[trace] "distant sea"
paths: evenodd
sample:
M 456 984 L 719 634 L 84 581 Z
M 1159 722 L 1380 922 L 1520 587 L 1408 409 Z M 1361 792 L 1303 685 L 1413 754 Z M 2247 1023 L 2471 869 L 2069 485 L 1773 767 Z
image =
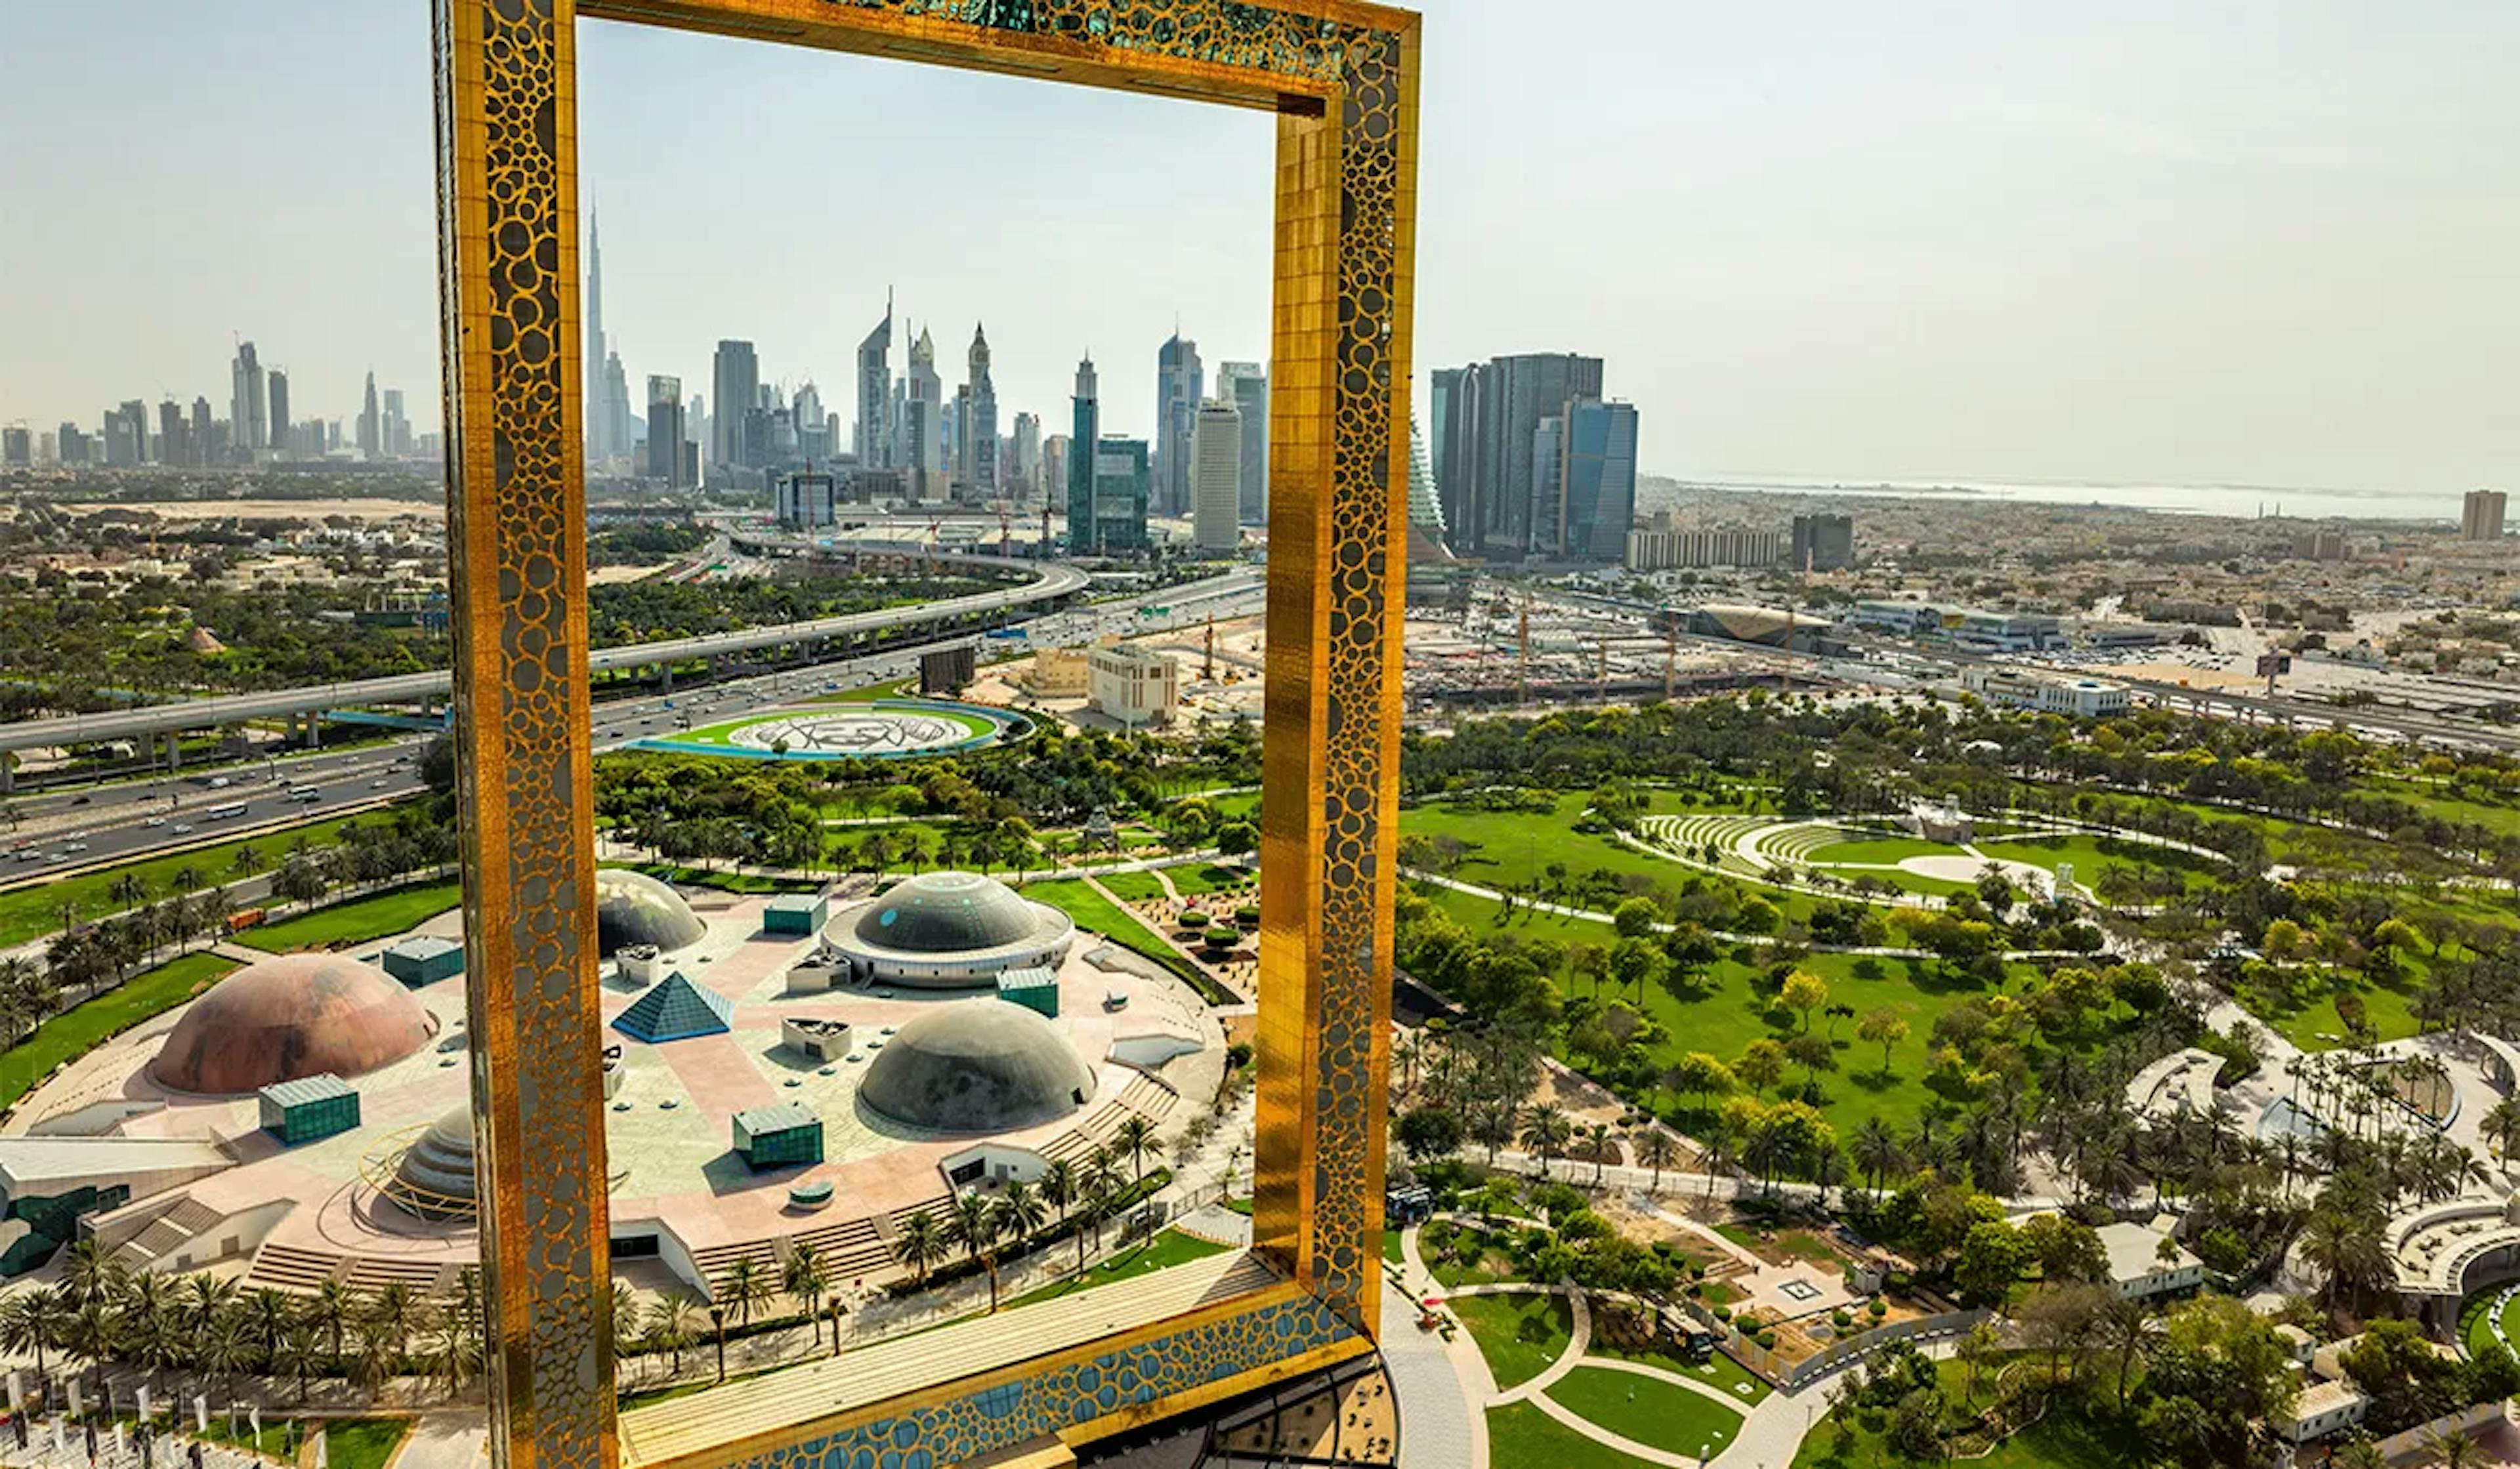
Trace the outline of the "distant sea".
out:
M 2103 506 L 2159 512 L 2243 518 L 2280 513 L 2293 518 L 2342 518 L 2434 522 L 2459 519 L 2460 497 L 2419 492 L 2211 484 L 2182 485 L 2062 480 L 2049 481 L 1942 480 L 1833 481 L 1811 476 L 1724 473 L 1655 477 L 1675 481 L 1682 487 L 1746 493 L 1972 499 Z M 1663 503 L 1662 484 L 1640 485 L 1640 510 L 1650 511 Z

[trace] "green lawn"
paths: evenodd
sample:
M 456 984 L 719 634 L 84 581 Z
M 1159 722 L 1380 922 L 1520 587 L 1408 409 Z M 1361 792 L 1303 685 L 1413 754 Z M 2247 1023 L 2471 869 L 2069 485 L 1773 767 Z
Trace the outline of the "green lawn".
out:
M 2464 799 L 2447 793 L 2452 787 L 2377 776 L 2363 776 L 2357 782 L 2374 794 L 2401 801 L 2440 820 L 2482 827 L 2497 834 L 2506 836 L 2520 832 L 2520 807 Z
M 2261 1021 L 2306 1051 L 2331 1050 L 2349 1043 L 2338 1039 L 2348 1034 L 2336 1003 L 2342 993 L 2358 994 L 2364 1002 L 2365 1020 L 2382 1043 L 2416 1035 L 2421 1027 L 2408 1006 L 2417 987 L 2409 982 L 2402 988 L 2373 983 L 2360 975 L 2339 972 L 2346 989 L 2322 993 L 2299 1008 L 2288 1008 L 2263 990 L 2242 986 L 2237 1002 Z
M 134 874 L 148 884 L 152 897 L 167 896 L 175 873 L 190 867 L 205 886 L 272 870 L 300 839 L 318 846 L 333 842 L 340 825 L 357 818 L 338 818 L 174 855 L 126 864 L 78 876 L 35 884 L 0 894 L 0 947 L 12 947 L 60 931 L 65 903 L 73 907 L 76 921 L 95 920 L 121 911 L 112 896 L 112 885 L 121 875 Z M 258 859 L 242 870 L 235 866 L 237 852 L 248 845 L 254 849 Z M 0 876 L 15 877 L 22 873 L 11 869 Z
M 1571 1346 L 1573 1325 L 1570 1304 L 1558 1295 L 1513 1294 L 1451 1299 L 1446 1304 L 1471 1333 L 1501 1389 L 1512 1387 L 1539 1375 Z
M 777 711 L 764 710 L 740 719 L 685 731 L 663 732 L 652 737 L 672 743 L 734 747 L 733 734 L 741 730 L 781 717 Z M 980 717 L 939 707 L 922 707 L 919 712 L 941 718 L 962 727 L 970 737 L 978 738 L 996 734 L 996 725 Z M 897 696 L 890 690 L 866 690 L 805 702 L 861 704 Z
M 1004 1303 L 1007 1308 L 1057 1299 L 1081 1291 L 1118 1282 L 1223 1253 L 1227 1247 L 1173 1230 L 1166 1230 L 1148 1243 L 1132 1249 L 1088 1269 L 1083 1275 L 1070 1277 Z M 1055 1257 L 1060 1246 L 1051 1246 L 1051 1254 Z
M 1031 882 L 1019 889 L 1027 898 L 1055 906 L 1069 915 L 1079 928 L 1099 934 L 1158 963 L 1199 991 L 1212 1003 L 1238 1003 L 1239 999 L 1203 973 L 1135 916 L 1090 888 L 1084 880 L 1070 878 Z
M 413 1419 L 399 1417 L 337 1418 L 326 1423 L 327 1461 L 333 1469 L 382 1469 L 413 1427 Z M 259 1437 L 241 1419 L 234 1438 L 227 1433 L 225 1415 L 213 1413 L 208 1441 L 248 1447 L 272 1458 L 294 1463 L 295 1453 L 290 1439 L 292 1425 L 281 1421 L 268 1421 Z M 313 1424 L 297 1425 L 303 1433 L 312 1433 Z M 170 1451 L 170 1462 L 178 1461 Z
M 1240 893 L 1251 884 L 1254 874 L 1250 869 L 1210 864 L 1192 864 L 1166 869 L 1165 875 L 1171 880 L 1176 890 L 1186 898 L 1203 896 L 1223 891 Z
M 1860 837 L 1827 845 L 1813 851 L 1800 860 L 1803 866 L 1823 867 L 1844 864 L 1874 866 L 1895 865 L 1911 858 L 1929 856 L 1966 856 L 1959 848 L 1948 844 L 1887 834 L 1874 837 Z
M 2061 1399 L 2045 1419 L 1998 1443 L 1985 1458 L 1966 1461 L 1986 1469 L 2116 1469 L 2153 1461 L 2132 1439 L 2132 1431 L 2074 1412 L 2070 1399 Z M 1856 1427 L 1841 1438 L 1835 1414 L 1823 1416 L 1806 1436 L 1792 1463 L 1794 1469 L 1916 1469 L 1920 1462 L 1905 1454 L 1882 1436 Z M 1958 1361 L 1944 1361 L 1938 1369 L 1943 1390 L 1951 1401 L 1958 1403 L 1963 1396 L 1964 1372 Z M 1984 1407 L 1989 1390 L 1980 1383 L 1979 1406 Z
M 1611 1449 L 1549 1417 L 1542 1409 L 1525 1402 L 1487 1410 L 1490 1463 L 1502 1469 L 1522 1469 L 1526 1466 L 1544 1466 L 1548 1469 L 1650 1469 L 1646 1461 Z
M 1432 803 L 1401 812 L 1401 834 L 1456 838 L 1474 850 L 1452 876 L 1457 880 L 1499 889 L 1545 881 L 1550 865 L 1561 865 L 1573 875 L 1599 868 L 1643 877 L 1676 892 L 1691 874 L 1691 868 L 1626 846 L 1611 835 L 1579 833 L 1571 828 L 1590 801 L 1588 792 L 1556 794 L 1553 814 L 1468 810 L 1452 803 Z
M 238 967 L 232 961 L 204 952 L 178 957 L 77 1005 L 39 1026 L 28 1038 L 0 1054 L 0 1106 L 13 1104 L 55 1067 L 81 1054 L 107 1039 L 190 998 L 196 988 Z
M 1745 1406 L 1753 1406 L 1772 1393 L 1772 1386 L 1721 1352 L 1711 1352 L 1703 1361 L 1689 1361 L 1668 1353 L 1650 1350 L 1624 1350 L 1608 1344 L 1597 1337 L 1589 1349 L 1589 1355 L 1637 1362 L 1694 1377 L 1719 1390 Z
M 2472 1358 L 2481 1356 L 2496 1343 L 2491 1330 L 2492 1308 L 2507 1287 L 2508 1282 L 2498 1282 L 2468 1299 L 2461 1308 L 2458 1337 Z M 2520 1347 L 2520 1298 L 2516 1298 L 2501 1313 L 2503 1330 Z
M 330 907 L 296 917 L 240 932 L 237 942 L 271 953 L 340 947 L 401 934 L 462 903 L 461 882 L 444 882 L 404 888 Z
M 1405 1254 L 1402 1243 L 1401 1230 L 1387 1226 L 1383 1231 L 1382 1244 L 1382 1257 L 1386 1263 L 1396 1266 L 1405 1264 Z
M 1881 1007 L 1900 1013 L 1910 1024 L 1910 1036 L 1891 1048 L 1889 1075 L 1881 1076 L 1882 1051 L 1854 1040 L 1854 1026 L 1841 1021 L 1835 1028 L 1837 1070 L 1822 1074 L 1822 1110 L 1844 1139 L 1868 1117 L 1878 1116 L 1902 1128 L 1912 1126 L 1931 1095 L 1924 1087 L 1930 1032 L 1935 1018 L 1980 992 L 1965 982 L 1946 982 L 1928 960 L 1877 959 L 1879 979 L 1856 978 L 1857 957 L 1815 953 L 1804 965 L 1828 982 L 1831 1002 L 1853 1004 L 1860 1015 Z M 1663 987 L 1649 988 L 1642 997 L 1643 1010 L 1661 1024 L 1667 1036 L 1660 1056 L 1666 1065 L 1687 1051 L 1703 1050 L 1731 1063 L 1757 1038 L 1786 1039 L 1798 1022 L 1790 1013 L 1771 1008 L 1752 990 L 1753 971 L 1728 959 L 1709 970 L 1695 996 L 1685 1002 Z M 1606 944 L 1611 938 L 1606 925 L 1524 912 L 1503 931 L 1526 938 Z M 1439 889 L 1429 899 L 1475 934 L 1495 932 L 1500 904 Z M 1653 1099 L 1664 1109 L 1686 1100 L 1667 1095 Z M 1798 1085 L 1802 1072 L 1794 1067 L 1786 1085 Z
M 1740 1430 L 1743 1415 L 1697 1393 L 1662 1381 L 1610 1368 L 1579 1365 L 1547 1391 L 1552 1400 L 1585 1419 L 1634 1443 L 1675 1453 L 1697 1454 L 1702 1447 L 1720 1453 Z
M 1520 1269 L 1489 1234 L 1473 1227 L 1464 1226 L 1460 1232 L 1480 1239 L 1486 1247 L 1477 1263 L 1468 1265 L 1458 1264 L 1450 1249 L 1430 1251 L 1425 1234 L 1421 1231 L 1419 1243 L 1421 1256 L 1437 1282 L 1448 1289 L 1458 1289 L 1464 1286 L 1497 1283 L 1522 1278 Z
M 1112 894 L 1127 902 L 1151 902 L 1164 900 L 1167 896 L 1160 880 L 1149 872 L 1122 872 L 1105 875 L 1099 879 Z

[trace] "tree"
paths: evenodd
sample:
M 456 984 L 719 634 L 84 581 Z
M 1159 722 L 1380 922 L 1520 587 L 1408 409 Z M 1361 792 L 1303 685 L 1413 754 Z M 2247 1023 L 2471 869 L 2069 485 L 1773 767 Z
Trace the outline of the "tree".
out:
M 818 1304 L 832 1286 L 830 1267 L 819 1250 L 809 1240 L 798 1240 L 783 1269 L 782 1284 L 787 1294 L 802 1303 L 814 1332 L 814 1340 L 818 1346 L 822 1337 Z M 832 1349 L 835 1354 L 839 1346 L 836 1324 L 833 1330 Z
M 1128 1155 L 1132 1167 L 1134 1182 L 1142 1188 L 1144 1181 L 1144 1154 L 1153 1146 L 1156 1135 L 1155 1125 L 1143 1116 L 1134 1114 L 1124 1120 L 1114 1132 L 1112 1140 L 1115 1146 Z
M 1896 1173 L 1905 1157 L 1896 1132 L 1880 1116 L 1867 1118 L 1859 1127 L 1853 1140 L 1853 1151 L 1858 1166 L 1864 1169 L 1870 1191 L 1877 1202 L 1882 1180 Z
M 2012 1287 L 2017 1283 L 2026 1252 L 2018 1230 L 2005 1222 L 1990 1221 L 1971 1226 L 1963 1242 L 1954 1269 L 1954 1279 L 1958 1288 L 1962 1304 L 1975 1309 L 1999 1308 L 2007 1302 Z
M 967 1250 L 967 1259 L 975 1264 L 981 1263 L 984 1253 L 992 1252 L 998 1236 L 1001 1217 L 986 1198 L 974 1191 L 956 1195 L 952 1203 L 949 1227 L 953 1236 Z M 991 1284 L 991 1312 L 997 1309 L 997 1280 L 994 1258 L 992 1253 L 986 1265 Z
M 1868 1044 L 1878 1045 L 1882 1050 L 1881 1076 L 1887 1078 L 1890 1073 L 1890 1052 L 1896 1046 L 1907 1039 L 1910 1033 L 1910 1023 L 1895 1010 L 1881 1008 L 1867 1013 L 1858 1021 L 1857 1036 Z
M 1775 1041 L 1763 1038 L 1750 1043 L 1732 1068 L 1741 1083 L 1753 1092 L 1763 1092 L 1777 1084 L 1783 1076 L 1787 1061 L 1783 1048 Z
M 2046 1279 L 2050 1282 L 2105 1283 L 2109 1279 L 2107 1255 L 2094 1228 L 2061 1215 L 2048 1214 L 2035 1217 L 2022 1226 L 2023 1242 L 2030 1258 L 2038 1263 Z
M 1573 1136 L 1572 1125 L 1558 1106 L 1545 1103 L 1530 1107 L 1522 1126 L 1519 1141 L 1538 1160 L 1543 1177 L 1547 1176 L 1549 1164 Z
M 1731 1091 L 1737 1083 L 1732 1070 L 1714 1056 L 1702 1051 L 1685 1053 L 1662 1077 L 1662 1083 L 1667 1089 L 1698 1098 L 1697 1110 L 1704 1111 L 1714 1097 Z
M 1796 969 L 1787 976 L 1779 992 L 1780 1002 L 1800 1015 L 1802 1032 L 1809 1033 L 1812 1012 L 1827 1003 L 1829 992 L 1826 982 L 1820 976 L 1807 970 Z
M 1677 1164 L 1683 1155 L 1679 1141 L 1658 1126 L 1646 1129 L 1638 1145 L 1638 1162 L 1651 1170 L 1649 1192 L 1658 1192 L 1661 1173 Z
M 1960 1338 L 1954 1348 L 1955 1357 L 1962 1363 L 1964 1374 L 1963 1386 L 1964 1402 L 1973 1407 L 1976 1383 L 1980 1371 L 1999 1347 L 2000 1340 L 1990 1321 L 1981 1320 Z
M 1082 1172 L 1071 1158 L 1058 1158 L 1047 1166 L 1039 1181 L 1042 1200 L 1057 1211 L 1060 1227 L 1065 1228 L 1069 1210 L 1078 1200 L 1082 1189 Z M 1080 1271 L 1082 1264 L 1080 1251 Z
M 907 1217 L 899 1226 L 894 1243 L 897 1255 L 914 1272 L 914 1283 L 923 1286 L 929 1267 L 942 1256 L 946 1241 L 945 1234 L 933 1213 L 922 1212 Z
M 748 1327 L 751 1312 L 756 1304 L 766 1301 L 773 1288 L 762 1265 L 747 1256 L 738 1260 L 719 1283 L 723 1302 L 734 1311 L 741 1326 Z
M 1415 1108 L 1402 1115 L 1396 1127 L 1396 1136 L 1401 1146 L 1413 1161 L 1422 1163 L 1451 1155 L 1462 1146 L 1464 1131 L 1459 1115 L 1447 1106 L 1428 1105 Z
M 700 1314 L 698 1307 L 689 1297 L 679 1293 L 658 1300 L 651 1308 L 649 1337 L 653 1344 L 665 1348 L 671 1355 L 671 1371 L 678 1375 L 684 1352 L 696 1343 L 698 1337 Z
M 2312 1212 L 2303 1229 L 2300 1246 L 2303 1259 L 2323 1276 L 2320 1300 L 2324 1309 L 2334 1312 L 2341 1300 L 2359 1299 L 2364 1292 L 2384 1288 L 2393 1274 L 2385 1241 L 2385 1222 L 2374 1209 L 2357 1207 L 2324 1198 Z
M 1653 933 L 1661 915 L 1654 904 L 1645 898 L 1630 898 L 1618 906 L 1612 914 L 1614 927 L 1622 939 L 1643 939 Z

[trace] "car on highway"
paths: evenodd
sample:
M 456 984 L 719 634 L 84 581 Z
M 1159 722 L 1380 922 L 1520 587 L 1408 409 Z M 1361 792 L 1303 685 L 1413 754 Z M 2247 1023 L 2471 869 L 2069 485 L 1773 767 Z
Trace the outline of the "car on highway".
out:
M 166 824 L 165 818 L 153 816 L 144 820 L 144 826 L 152 828 L 163 827 Z
M 86 842 L 74 841 L 65 844 L 62 850 L 65 855 L 72 855 L 86 852 L 90 848 Z
M 171 834 L 180 835 L 190 834 L 194 829 L 191 824 L 178 823 L 169 828 Z
M 382 790 L 387 786 L 388 782 L 385 779 L 377 779 L 369 781 L 369 789 L 374 790 Z
M 46 854 L 37 849 L 29 848 L 22 848 L 15 853 L 15 860 L 21 863 L 34 863 L 46 860 Z

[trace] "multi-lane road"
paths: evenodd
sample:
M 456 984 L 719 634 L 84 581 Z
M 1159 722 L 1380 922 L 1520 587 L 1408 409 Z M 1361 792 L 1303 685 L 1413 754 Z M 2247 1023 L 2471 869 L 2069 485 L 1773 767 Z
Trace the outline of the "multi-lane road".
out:
M 280 824 L 294 825 L 383 804 L 422 790 L 419 763 L 428 735 L 414 735 L 352 750 L 296 754 L 174 778 L 106 784 L 14 800 L 18 829 L 0 832 L 0 887 L 18 886 L 95 867 L 224 840 Z M 649 736 L 671 736 L 686 719 L 695 727 L 731 721 L 827 692 L 914 677 L 921 652 L 970 641 L 967 635 L 723 683 L 603 702 L 594 707 L 591 731 L 598 750 L 617 749 Z M 1265 584 L 1258 569 L 1240 569 L 1223 576 L 1114 601 L 1048 613 L 1025 624 L 1026 638 L 1009 647 L 1076 646 L 1112 637 L 1182 627 L 1213 615 L 1221 619 L 1260 611 Z M 1141 608 L 1168 608 L 1166 616 L 1147 617 Z

